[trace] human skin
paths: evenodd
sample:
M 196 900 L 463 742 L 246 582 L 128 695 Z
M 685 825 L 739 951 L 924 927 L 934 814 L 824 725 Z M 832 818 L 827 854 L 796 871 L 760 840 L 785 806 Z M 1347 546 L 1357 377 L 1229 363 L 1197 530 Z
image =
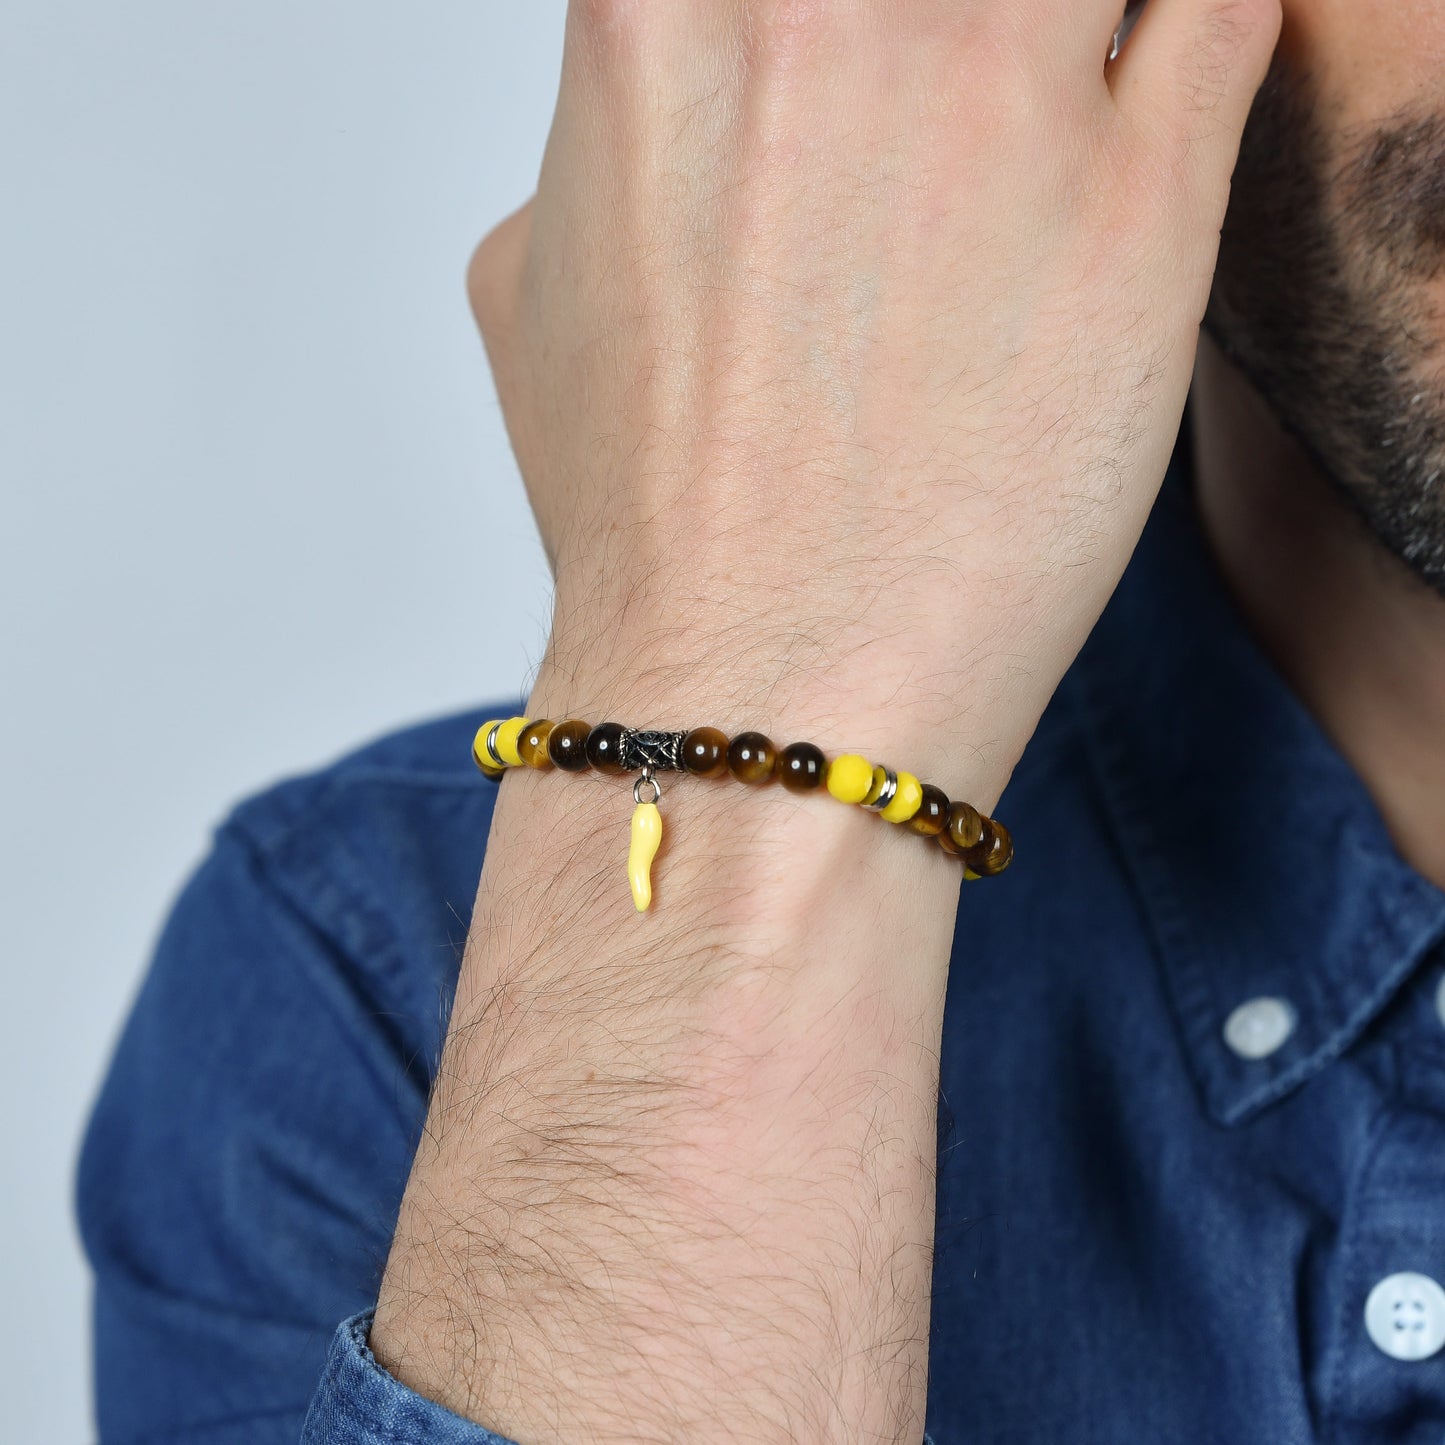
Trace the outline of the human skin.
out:
M 527 715 L 763 731 L 894 761 L 991 812 L 1042 711 L 1117 581 L 1163 478 L 1189 383 L 1241 127 L 1279 31 L 1277 0 L 1153 0 L 1115 62 L 1102 62 L 1119 15 L 1110 0 L 733 0 L 579 0 L 570 7 L 559 104 L 535 200 L 491 235 L 473 260 L 471 294 L 556 584 L 553 626 Z M 370 1341 L 381 1363 L 414 1388 L 520 1441 L 912 1441 L 921 1439 L 926 1391 L 938 1046 L 961 872 L 934 844 L 826 799 L 689 780 L 667 784 L 653 911 L 633 911 L 618 849 L 632 800 L 617 780 L 520 772 L 503 778 L 438 1080 L 382 1284 Z
M 1253 110 L 1237 170 L 1191 400 L 1196 478 L 1205 527 L 1231 588 L 1275 663 L 1367 784 L 1403 857 L 1445 888 L 1445 559 L 1445 184 L 1445 9 L 1434 3 L 1383 4 L 1380 0 L 1301 0 L 1287 6 L 1267 88 Z

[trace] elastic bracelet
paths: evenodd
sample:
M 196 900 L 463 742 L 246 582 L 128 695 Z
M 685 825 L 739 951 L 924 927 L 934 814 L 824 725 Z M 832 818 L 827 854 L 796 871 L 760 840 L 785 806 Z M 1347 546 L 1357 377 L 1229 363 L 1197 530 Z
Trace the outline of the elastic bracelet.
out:
M 616 776 L 637 771 L 627 873 L 637 911 L 647 911 L 652 899 L 650 869 L 662 837 L 658 771 L 684 772 L 700 777 L 729 776 L 753 786 L 776 778 L 791 792 L 802 793 L 824 789 L 837 800 L 859 806 L 936 842 L 945 852 L 962 860 L 966 880 L 1000 874 L 1012 860 L 1013 842 L 1006 827 L 964 802 L 952 802 L 942 790 L 907 772 L 875 764 L 858 754 L 841 754 L 830 759 L 812 742 L 797 742 L 778 750 L 766 735 L 750 730 L 731 738 L 712 726 L 673 732 L 631 729 L 615 721 L 592 726 L 578 718 L 557 722 L 519 717 L 485 722 L 474 737 L 473 758 L 480 771 L 494 783 L 513 767 L 580 773 L 589 769 Z M 643 789 L 651 788 L 651 797 L 644 802 Z

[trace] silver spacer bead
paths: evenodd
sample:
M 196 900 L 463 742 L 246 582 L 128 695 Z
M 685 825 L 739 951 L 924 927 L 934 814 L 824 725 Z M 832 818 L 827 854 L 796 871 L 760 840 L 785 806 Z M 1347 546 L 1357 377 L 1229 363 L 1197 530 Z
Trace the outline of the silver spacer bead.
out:
M 861 806 L 868 810 L 881 813 L 892 801 L 897 792 L 898 777 L 895 771 L 885 766 L 884 771 L 885 776 L 883 785 L 877 799 L 870 803 L 862 803 Z
M 504 768 L 508 766 L 500 757 L 495 746 L 496 739 L 504 720 L 497 720 L 488 731 L 485 741 L 486 750 L 497 767 Z

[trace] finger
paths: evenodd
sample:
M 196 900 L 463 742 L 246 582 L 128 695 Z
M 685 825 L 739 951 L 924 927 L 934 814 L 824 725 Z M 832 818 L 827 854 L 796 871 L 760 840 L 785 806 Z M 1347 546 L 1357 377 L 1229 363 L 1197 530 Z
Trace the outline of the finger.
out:
M 1280 0 L 1149 0 L 1107 74 L 1117 104 L 1167 149 L 1169 162 L 1193 167 L 1203 183 L 1224 191 L 1237 158 L 1239 140 L 1256 92 L 1268 69 L 1282 23 Z

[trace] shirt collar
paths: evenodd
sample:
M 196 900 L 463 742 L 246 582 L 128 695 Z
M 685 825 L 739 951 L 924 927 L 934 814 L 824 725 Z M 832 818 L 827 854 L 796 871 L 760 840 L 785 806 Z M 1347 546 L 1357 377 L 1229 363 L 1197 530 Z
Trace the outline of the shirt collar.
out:
M 1166 480 L 1134 558 L 1083 652 L 1071 678 L 1109 817 L 1155 940 L 1188 1061 L 1206 1110 L 1219 1124 L 1237 1124 L 1294 1091 L 1354 1042 L 1445 933 L 1445 894 L 1401 860 L 1364 785 L 1254 641 L 1207 548 L 1194 509 L 1187 410 Z M 1281 998 L 1293 1007 L 1297 1024 L 1284 1045 L 1262 1060 L 1242 1059 L 1224 1043 L 1223 1023 L 1239 1004 L 1262 997 Z

